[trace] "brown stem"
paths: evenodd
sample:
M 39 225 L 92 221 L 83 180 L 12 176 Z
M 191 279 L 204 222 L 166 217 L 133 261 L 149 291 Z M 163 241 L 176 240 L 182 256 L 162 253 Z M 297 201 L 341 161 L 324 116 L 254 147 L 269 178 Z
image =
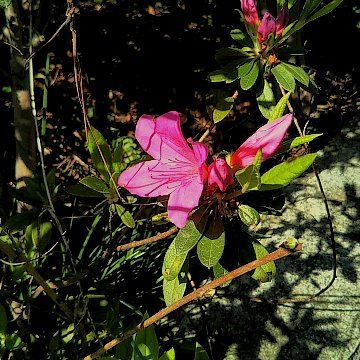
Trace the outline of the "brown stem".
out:
M 281 248 L 271 253 L 260 259 L 251 262 L 228 273 L 195 290 L 182 298 L 173 304 L 163 309 L 128 331 L 124 333 L 119 337 L 112 340 L 103 347 L 94 353 L 85 357 L 84 360 L 90 360 L 95 359 L 101 356 L 109 350 L 131 336 L 157 322 L 174 311 L 194 300 L 206 296 L 210 290 L 214 289 L 229 281 L 230 281 L 272 261 L 276 261 L 302 249 L 302 244 L 298 244 L 296 248 L 292 250 Z
M 116 251 L 123 251 L 155 242 L 166 238 L 174 234 L 178 231 L 178 227 L 172 227 L 167 231 L 158 234 L 143 240 L 135 241 L 126 244 L 120 245 L 116 247 Z

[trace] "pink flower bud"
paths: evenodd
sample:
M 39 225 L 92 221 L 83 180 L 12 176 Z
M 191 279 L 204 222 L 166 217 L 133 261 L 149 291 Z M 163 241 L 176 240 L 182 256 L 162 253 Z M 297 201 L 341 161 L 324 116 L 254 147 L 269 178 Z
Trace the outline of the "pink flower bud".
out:
M 259 21 L 259 19 L 256 4 L 256 0 L 241 0 L 241 6 L 243 14 L 247 23 L 254 25 L 258 25 Z
M 286 3 L 281 10 L 278 15 L 276 19 L 276 35 L 281 35 L 283 31 L 286 27 L 288 23 L 289 19 L 289 11 L 287 3 Z
M 258 38 L 260 43 L 266 42 L 267 39 L 269 35 L 273 33 L 275 34 L 276 26 L 275 19 L 270 13 L 266 12 L 263 17 L 260 25 L 258 29 Z
M 217 186 L 223 193 L 226 190 L 227 186 L 232 184 L 234 182 L 232 170 L 225 160 L 217 157 L 209 167 L 209 172 L 208 183 L 209 187 Z

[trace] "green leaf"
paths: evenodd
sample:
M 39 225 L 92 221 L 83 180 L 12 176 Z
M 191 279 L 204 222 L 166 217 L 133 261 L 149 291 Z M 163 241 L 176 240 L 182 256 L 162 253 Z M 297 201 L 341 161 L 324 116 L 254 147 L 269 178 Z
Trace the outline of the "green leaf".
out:
M 33 222 L 37 215 L 32 211 L 26 211 L 26 212 L 14 215 L 9 218 L 4 225 L 4 226 L 8 231 L 13 232 L 21 231 L 25 230 L 27 226 Z
M 16 333 L 13 333 L 6 336 L 5 345 L 6 348 L 11 351 L 19 349 L 24 346 L 24 345 L 21 339 Z
M 275 107 L 276 103 L 274 94 L 273 93 L 272 89 L 268 81 L 264 79 L 263 89 L 261 94 L 257 97 L 257 101 L 259 109 L 263 116 L 267 119 L 269 119 L 272 112 Z
M 243 169 L 238 170 L 235 174 L 235 176 L 242 188 L 243 193 L 250 191 L 257 190 L 260 188 L 261 181 L 260 180 L 260 168 L 262 160 L 262 153 L 261 149 L 259 149 L 254 159 L 253 164 Z
M 295 160 L 288 162 L 284 162 L 274 167 L 261 176 L 261 185 L 260 189 L 261 191 L 277 189 L 286 186 L 308 169 L 314 161 L 318 154 L 314 153 L 315 154 L 308 154 L 295 159 Z
M 67 190 L 68 193 L 75 196 L 85 197 L 102 198 L 106 195 L 102 194 L 104 193 L 100 193 L 91 189 L 88 187 L 79 183 L 79 184 L 74 185 L 70 186 Z
M 40 253 L 44 250 L 52 236 L 52 223 L 48 221 L 40 222 L 39 223 L 39 219 L 30 225 L 31 227 L 31 237 L 34 244 Z
M 287 63 L 283 63 L 287 69 L 293 76 L 298 81 L 306 86 L 310 85 L 309 84 L 310 78 L 308 74 L 300 67 L 292 64 Z
M 198 257 L 201 263 L 208 268 L 214 266 L 220 259 L 223 253 L 225 245 L 225 232 L 222 232 L 220 236 L 215 239 L 211 239 L 205 236 L 201 238 L 197 245 L 197 251 Z
M 121 342 L 116 348 L 116 353 L 115 351 L 116 358 L 123 360 L 132 360 L 133 350 L 132 343 L 133 339 L 132 338 L 128 338 Z
M 108 172 L 107 168 L 110 170 L 112 167 L 112 158 L 110 148 L 108 144 L 105 139 L 100 132 L 93 127 L 90 127 L 88 133 L 88 148 L 93 162 L 95 167 L 104 178 L 108 181 L 110 176 L 109 172 Z M 107 165 L 103 164 L 105 159 L 106 164 Z
M 88 176 L 80 180 L 80 185 L 81 184 L 97 192 L 102 193 L 104 194 L 109 193 L 109 189 L 106 183 L 97 177 L 95 176 Z
M 231 29 L 230 35 L 233 40 L 238 42 L 242 44 L 250 47 L 253 46 L 252 42 L 248 35 L 241 30 L 239 29 L 233 29 L 232 31 Z
M 234 103 L 234 99 L 232 97 L 228 97 L 224 99 L 219 99 L 214 108 L 212 116 L 214 123 L 217 123 L 224 119 L 230 112 L 232 108 Z
M 245 225 L 249 226 L 258 225 L 260 221 L 260 216 L 258 212 L 253 208 L 247 205 L 240 205 L 238 208 L 238 213 L 241 220 Z
M 267 282 L 269 281 L 275 276 L 276 272 L 276 267 L 274 261 L 267 262 L 268 263 L 257 268 L 256 269 L 251 277 L 262 282 Z M 263 245 L 256 241 L 253 241 L 252 244 L 255 252 L 256 258 L 256 259 L 260 259 L 264 257 L 269 254 L 269 253 Z
M 197 229 L 193 221 L 188 221 L 185 227 L 181 229 L 173 241 L 170 245 L 165 255 L 163 264 L 162 268 L 162 272 L 165 279 L 169 281 L 173 280 L 179 273 L 186 259 L 188 253 L 198 242 L 202 235 Z
M 7 332 L 8 321 L 7 318 L 6 311 L 3 305 L 1 303 L 0 306 L 0 335 L 5 335 Z
M 213 269 L 214 277 L 217 278 L 221 277 L 227 274 L 228 272 L 218 261 L 213 267 Z M 231 280 L 221 285 L 221 287 L 225 287 L 229 285 L 231 282 Z
M 194 360 L 210 360 L 208 355 L 204 348 L 198 343 L 196 343 L 195 353 L 194 356 Z
M 113 154 L 113 156 L 112 169 L 114 173 L 120 173 L 122 169 L 122 164 L 124 156 L 123 141 L 121 140 L 117 146 Z
M 54 191 L 55 189 L 56 173 L 55 167 L 48 172 L 48 173 L 46 177 L 48 186 L 51 195 Z
M 251 88 L 255 83 L 258 77 L 259 73 L 259 63 L 258 61 L 254 61 L 251 69 L 248 74 L 240 78 L 240 85 L 243 90 L 247 90 Z
M 331 12 L 335 9 L 341 4 L 343 0 L 333 0 L 311 16 L 307 21 L 307 23 L 308 23 L 317 19 Z
M 157 360 L 159 355 L 159 346 L 156 334 L 153 326 L 149 326 L 136 334 L 134 342 L 144 359 L 149 360 Z M 145 319 L 148 318 L 147 313 L 143 320 L 147 320 Z M 135 353 L 135 359 L 140 359 L 140 357 L 137 357 Z
M 254 62 L 253 60 L 246 62 L 243 64 L 239 66 L 238 71 L 238 77 L 240 78 L 244 77 L 249 74 L 249 73 L 252 69 Z
M 226 64 L 227 63 L 235 58 L 246 58 L 250 56 L 249 54 L 242 50 L 238 48 L 226 47 L 228 48 L 222 48 L 218 49 L 215 53 L 215 59 L 218 63 L 222 64 Z
M 130 228 L 135 228 L 135 221 L 133 217 L 129 211 L 126 211 L 126 210 L 123 206 L 119 204 L 115 204 L 116 211 L 118 215 L 124 224 L 125 225 Z
M 12 0 L 0 0 L 0 7 L 5 8 L 9 6 L 11 4 Z
M 164 353 L 163 354 L 159 359 L 160 360 L 175 360 L 175 352 L 174 348 L 171 348 L 171 349 Z
M 304 144 L 307 143 L 308 143 L 317 138 L 323 135 L 321 134 L 311 134 L 309 135 L 301 136 L 288 140 L 284 142 L 283 143 L 277 152 L 280 153 L 287 151 Z
M 316 10 L 320 4 L 321 4 L 322 0 L 306 0 L 302 11 L 301 14 L 301 18 L 302 18 L 306 19 L 312 12 Z
M 167 306 L 169 306 L 182 298 L 185 292 L 187 283 L 187 277 L 186 275 L 188 266 L 187 263 L 189 262 L 185 262 L 180 272 L 174 279 L 169 281 L 164 278 L 163 283 L 163 290 L 164 300 Z
M 279 118 L 283 115 L 287 105 L 287 103 L 291 94 L 290 92 L 289 92 L 282 96 L 282 97 L 276 105 L 269 118 L 269 121 L 267 122 L 272 122 Z
M 281 86 L 286 90 L 294 93 L 296 85 L 295 80 L 293 76 L 283 63 L 280 63 L 280 64 L 274 67 L 271 71 L 272 73 L 275 77 L 280 86 Z

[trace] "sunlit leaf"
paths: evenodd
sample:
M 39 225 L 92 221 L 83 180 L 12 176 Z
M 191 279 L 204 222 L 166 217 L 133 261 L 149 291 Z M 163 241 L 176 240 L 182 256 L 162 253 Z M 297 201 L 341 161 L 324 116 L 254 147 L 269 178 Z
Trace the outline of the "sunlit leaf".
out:
M 257 97 L 257 101 L 259 109 L 263 116 L 267 119 L 269 119 L 272 112 L 276 104 L 275 97 L 273 93 L 272 89 L 268 81 L 264 79 L 263 89 L 262 90 L 261 94 Z
M 288 162 L 286 161 L 272 168 L 261 176 L 261 184 L 260 191 L 277 189 L 286 186 L 308 169 L 314 161 L 318 154 L 314 153 L 315 154 L 309 154 L 299 157 L 294 160 Z
M 276 105 L 271 114 L 269 118 L 269 122 L 272 122 L 279 118 L 283 115 L 287 105 L 287 103 L 291 94 L 290 92 L 289 92 L 282 96 L 282 97 Z
M 275 276 L 276 272 L 276 267 L 274 262 L 272 261 L 271 261 L 266 264 L 259 267 L 255 270 L 252 276 L 255 280 L 258 280 L 262 282 L 266 282 L 269 281 Z M 269 254 L 269 253 L 263 245 L 256 241 L 253 241 L 252 244 L 255 252 L 256 258 L 256 259 L 260 259 Z
M 286 90 L 292 92 L 296 91 L 295 90 L 296 85 L 295 80 L 293 76 L 283 63 L 280 63 L 271 70 L 272 73 L 275 77 L 280 86 L 281 86 Z

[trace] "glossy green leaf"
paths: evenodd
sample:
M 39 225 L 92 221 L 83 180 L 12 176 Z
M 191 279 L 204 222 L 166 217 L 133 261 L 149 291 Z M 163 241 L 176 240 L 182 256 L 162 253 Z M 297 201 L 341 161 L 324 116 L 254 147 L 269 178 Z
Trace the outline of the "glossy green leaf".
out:
M 284 142 L 283 143 L 277 152 L 280 153 L 287 151 L 304 144 L 308 143 L 317 138 L 323 135 L 321 134 L 311 134 L 309 135 L 301 136 L 288 140 Z
M 269 118 L 269 122 L 272 122 L 279 118 L 284 114 L 287 104 L 288 101 L 291 94 L 290 92 L 289 92 L 282 96 L 282 97 L 276 105 Z
M 154 327 L 152 325 L 142 330 L 136 334 L 134 342 L 144 359 L 149 360 L 157 360 L 159 355 L 159 346 L 157 338 Z M 135 359 L 142 359 L 135 354 Z M 145 319 L 148 318 L 147 313 L 143 320 L 147 320 Z
M 185 292 L 187 283 L 187 277 L 186 275 L 188 266 L 187 265 L 188 262 L 185 262 L 182 268 L 179 273 L 174 279 L 169 281 L 164 278 L 163 281 L 163 290 L 164 300 L 167 306 L 169 306 L 182 298 Z
M 309 154 L 299 157 L 292 161 L 286 161 L 272 168 L 261 176 L 261 185 L 260 189 L 261 191 L 277 189 L 286 186 L 298 177 L 309 168 L 314 161 L 318 154 L 314 153 L 315 154 Z
M 238 213 L 241 220 L 245 225 L 250 226 L 258 225 L 260 221 L 260 216 L 258 212 L 253 208 L 247 205 L 242 204 L 238 208 Z
M 210 360 L 210 359 L 205 349 L 198 343 L 196 343 L 195 353 L 194 358 L 194 360 Z
M 219 262 L 215 264 L 212 269 L 213 269 L 213 273 L 215 278 L 219 278 L 227 274 L 228 272 Z M 231 280 L 221 285 L 221 287 L 225 287 L 229 285 L 231 282 Z
M 276 104 L 275 97 L 273 93 L 272 89 L 269 83 L 265 78 L 264 80 L 263 89 L 261 94 L 257 97 L 257 101 L 259 109 L 263 116 L 267 119 L 269 119 L 274 109 Z
M 258 77 L 259 73 L 259 62 L 255 60 L 251 69 L 248 74 L 240 78 L 240 85 L 243 90 L 248 90 L 253 87 Z
M 225 232 L 222 232 L 220 236 L 215 239 L 211 239 L 205 236 L 201 238 L 197 245 L 197 251 L 198 257 L 201 263 L 208 268 L 214 266 L 220 259 L 223 253 L 225 245 Z
M 163 264 L 162 268 L 162 272 L 165 279 L 169 281 L 173 280 L 179 273 L 186 259 L 188 253 L 197 243 L 202 236 L 195 226 L 193 221 L 188 221 L 185 227 L 181 229 L 173 241 L 170 245 L 165 255 Z
M 112 167 L 112 157 L 109 145 L 108 144 L 105 139 L 100 132 L 93 127 L 90 127 L 88 133 L 88 147 L 93 163 L 95 167 L 104 178 L 108 181 L 110 177 L 109 171 L 111 171 Z
M 163 354 L 159 359 L 160 360 L 175 360 L 175 352 L 174 348 L 171 348 L 171 349 L 164 353 Z
M 105 196 L 104 193 L 100 193 L 91 189 L 88 187 L 79 183 L 79 184 L 74 185 L 70 186 L 67 190 L 68 193 L 75 196 L 85 197 L 102 198 Z
M 135 228 L 135 221 L 131 213 L 125 209 L 122 205 L 118 204 L 115 204 L 116 211 L 118 215 L 121 219 L 125 226 L 129 227 L 130 228 Z
M 343 1 L 344 0 L 333 0 L 311 16 L 307 21 L 307 23 L 308 23 L 317 19 L 331 12 L 339 6 Z
M 254 279 L 262 282 L 266 282 L 270 281 L 275 275 L 276 273 L 276 267 L 274 262 L 272 261 L 271 261 L 266 264 L 259 267 L 255 270 L 252 276 Z M 256 241 L 253 241 L 252 243 L 255 253 L 256 259 L 260 259 L 269 254 L 269 253 L 263 245 Z
M 296 84 L 293 76 L 283 63 L 280 63 L 280 64 L 274 67 L 271 71 L 274 76 L 281 87 L 288 91 L 293 92 L 295 91 Z
M 283 63 L 287 69 L 292 74 L 295 79 L 306 86 L 310 85 L 309 84 L 310 79 L 309 75 L 305 72 L 305 70 L 298 66 L 291 64 L 287 63 Z
M 106 183 L 97 177 L 95 176 L 88 176 L 80 180 L 80 184 L 81 184 L 97 192 L 102 193 L 104 194 L 109 193 L 109 189 Z
M 220 99 L 216 104 L 214 108 L 212 116 L 214 123 L 217 123 L 224 119 L 230 112 L 234 104 L 234 100 L 232 97 L 228 97 L 224 99 Z
M 254 62 L 253 60 L 246 62 L 243 64 L 239 66 L 238 71 L 238 77 L 240 78 L 245 76 L 248 75 L 251 70 L 253 66 Z

